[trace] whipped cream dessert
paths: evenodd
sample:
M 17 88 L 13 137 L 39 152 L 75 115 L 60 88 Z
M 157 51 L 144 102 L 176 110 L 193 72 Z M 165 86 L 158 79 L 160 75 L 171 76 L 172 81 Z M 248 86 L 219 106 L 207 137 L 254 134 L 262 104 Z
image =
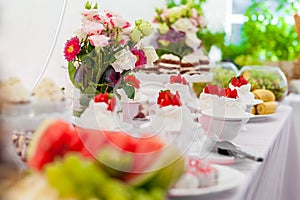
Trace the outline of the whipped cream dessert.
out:
M 93 99 L 91 99 L 89 105 L 81 115 L 80 117 L 75 117 L 74 121 L 76 125 L 86 128 L 99 130 L 100 129 L 111 130 L 115 130 L 119 129 L 118 117 L 116 113 L 111 111 L 107 110 L 107 106 L 109 106 L 104 102 L 99 102 L 95 103 Z
M 29 90 L 27 90 L 20 79 L 15 77 L 11 77 L 6 80 L 1 82 L 0 83 L 0 102 L 5 103 L 29 103 L 30 101 L 30 94 Z
M 169 83 L 165 84 L 165 86 L 166 88 L 172 90 L 170 91 L 174 92 L 178 91 L 180 95 L 181 101 L 182 99 L 182 103 L 186 103 L 194 101 L 194 97 L 192 96 L 192 92 L 190 87 L 187 85 L 182 84 L 178 83 Z
M 162 107 L 156 106 L 154 110 L 155 114 L 151 117 L 151 128 L 152 128 L 158 132 L 170 132 L 174 131 L 179 132 L 179 131 L 188 129 L 194 127 L 195 125 L 194 121 L 189 109 L 187 107 L 183 106 L 174 106 L 170 105 L 168 106 Z
M 65 99 L 64 94 L 61 88 L 59 88 L 53 80 L 45 78 L 46 79 L 43 79 L 33 91 L 32 94 L 34 98 L 38 101 L 61 101 Z
M 254 95 L 251 91 L 250 93 L 251 85 L 250 83 L 249 83 L 245 85 L 243 85 L 239 87 L 233 86 L 230 82 L 229 87 L 229 88 L 233 90 L 234 89 L 236 89 L 238 93 L 239 98 L 240 98 L 242 103 L 247 105 L 253 103 L 254 99 Z
M 216 95 L 207 94 L 203 92 L 204 93 L 201 93 L 199 99 L 200 97 L 199 105 L 201 110 L 205 111 L 215 116 L 235 117 L 244 116 L 246 111 L 246 105 L 243 104 L 239 98 L 235 99 L 236 98 L 230 98 L 222 96 L 220 97 Z

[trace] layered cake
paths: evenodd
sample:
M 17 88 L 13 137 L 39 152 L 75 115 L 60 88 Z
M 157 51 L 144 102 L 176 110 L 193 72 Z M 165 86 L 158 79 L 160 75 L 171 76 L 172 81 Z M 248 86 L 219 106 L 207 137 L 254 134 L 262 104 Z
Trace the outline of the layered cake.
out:
M 194 53 L 183 57 L 181 61 L 181 65 L 180 72 L 182 74 L 194 75 L 195 74 L 208 73 L 211 68 L 210 63 L 208 57 L 202 54 Z
M 173 54 L 165 54 L 163 55 L 162 55 L 158 64 L 158 71 L 159 73 L 168 74 L 179 74 L 180 70 L 180 58 L 177 56 Z

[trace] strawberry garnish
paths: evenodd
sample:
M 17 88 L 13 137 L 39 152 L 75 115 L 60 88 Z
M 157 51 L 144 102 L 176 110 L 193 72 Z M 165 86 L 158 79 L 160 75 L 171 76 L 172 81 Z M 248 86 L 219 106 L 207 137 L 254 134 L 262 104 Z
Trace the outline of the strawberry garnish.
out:
M 107 92 L 106 92 L 103 94 L 101 93 L 95 96 L 94 98 L 94 102 L 104 102 L 108 104 L 109 96 Z
M 104 102 L 108 105 L 107 108 L 108 111 L 113 111 L 115 107 L 116 103 L 116 99 L 114 97 L 110 98 L 109 99 L 109 95 L 106 91 L 104 94 L 101 93 L 95 96 L 94 98 L 94 102 L 97 103 Z
M 175 83 L 184 84 L 182 85 L 187 85 L 187 80 L 179 74 L 176 76 L 170 76 L 170 82 L 171 84 Z
M 208 84 L 204 89 L 204 93 L 214 95 L 216 95 L 220 97 L 225 96 L 223 97 L 234 98 L 238 98 L 237 90 L 232 90 L 229 88 L 221 88 L 215 85 L 212 85 Z
M 225 96 L 229 98 L 236 98 L 234 99 L 238 98 L 238 94 L 236 89 L 232 90 L 230 88 L 226 88 L 225 91 L 226 91 L 226 95 Z
M 238 76 L 240 77 L 233 77 L 231 81 L 231 84 L 236 87 L 241 87 L 243 85 L 247 85 L 248 83 L 248 81 L 242 76 Z
M 212 85 L 208 84 L 204 89 L 204 93 L 214 95 L 221 96 L 225 96 L 225 90 L 224 88 L 220 88 L 216 85 Z
M 157 100 L 157 104 L 161 106 L 159 107 L 163 107 L 171 105 L 174 106 L 181 106 L 180 97 L 179 93 L 177 91 L 176 94 L 173 94 L 169 91 L 171 90 L 164 90 L 166 91 L 161 91 L 159 92 L 159 96 Z

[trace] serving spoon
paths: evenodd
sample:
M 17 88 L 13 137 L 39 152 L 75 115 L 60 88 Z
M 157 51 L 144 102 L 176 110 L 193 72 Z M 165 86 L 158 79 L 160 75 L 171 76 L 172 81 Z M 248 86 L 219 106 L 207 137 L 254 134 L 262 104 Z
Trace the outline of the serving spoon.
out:
M 239 157 L 246 158 L 259 162 L 263 162 L 263 158 L 262 157 L 258 157 L 250 154 L 241 150 L 240 147 L 236 146 L 236 145 L 229 141 L 218 141 L 215 145 L 218 149 L 218 153 L 225 155 L 231 155 Z

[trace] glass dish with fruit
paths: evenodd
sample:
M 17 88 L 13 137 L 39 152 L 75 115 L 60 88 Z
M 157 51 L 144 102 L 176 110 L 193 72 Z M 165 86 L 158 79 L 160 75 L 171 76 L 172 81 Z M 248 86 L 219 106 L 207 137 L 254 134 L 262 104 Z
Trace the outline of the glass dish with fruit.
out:
M 256 89 L 265 89 L 269 90 L 273 92 L 275 96 L 277 101 L 279 101 L 283 99 L 287 94 L 288 90 L 287 83 L 287 79 L 283 72 L 280 68 L 271 66 L 245 66 L 240 70 L 240 74 L 242 75 L 250 82 L 251 86 L 251 91 L 255 90 Z

